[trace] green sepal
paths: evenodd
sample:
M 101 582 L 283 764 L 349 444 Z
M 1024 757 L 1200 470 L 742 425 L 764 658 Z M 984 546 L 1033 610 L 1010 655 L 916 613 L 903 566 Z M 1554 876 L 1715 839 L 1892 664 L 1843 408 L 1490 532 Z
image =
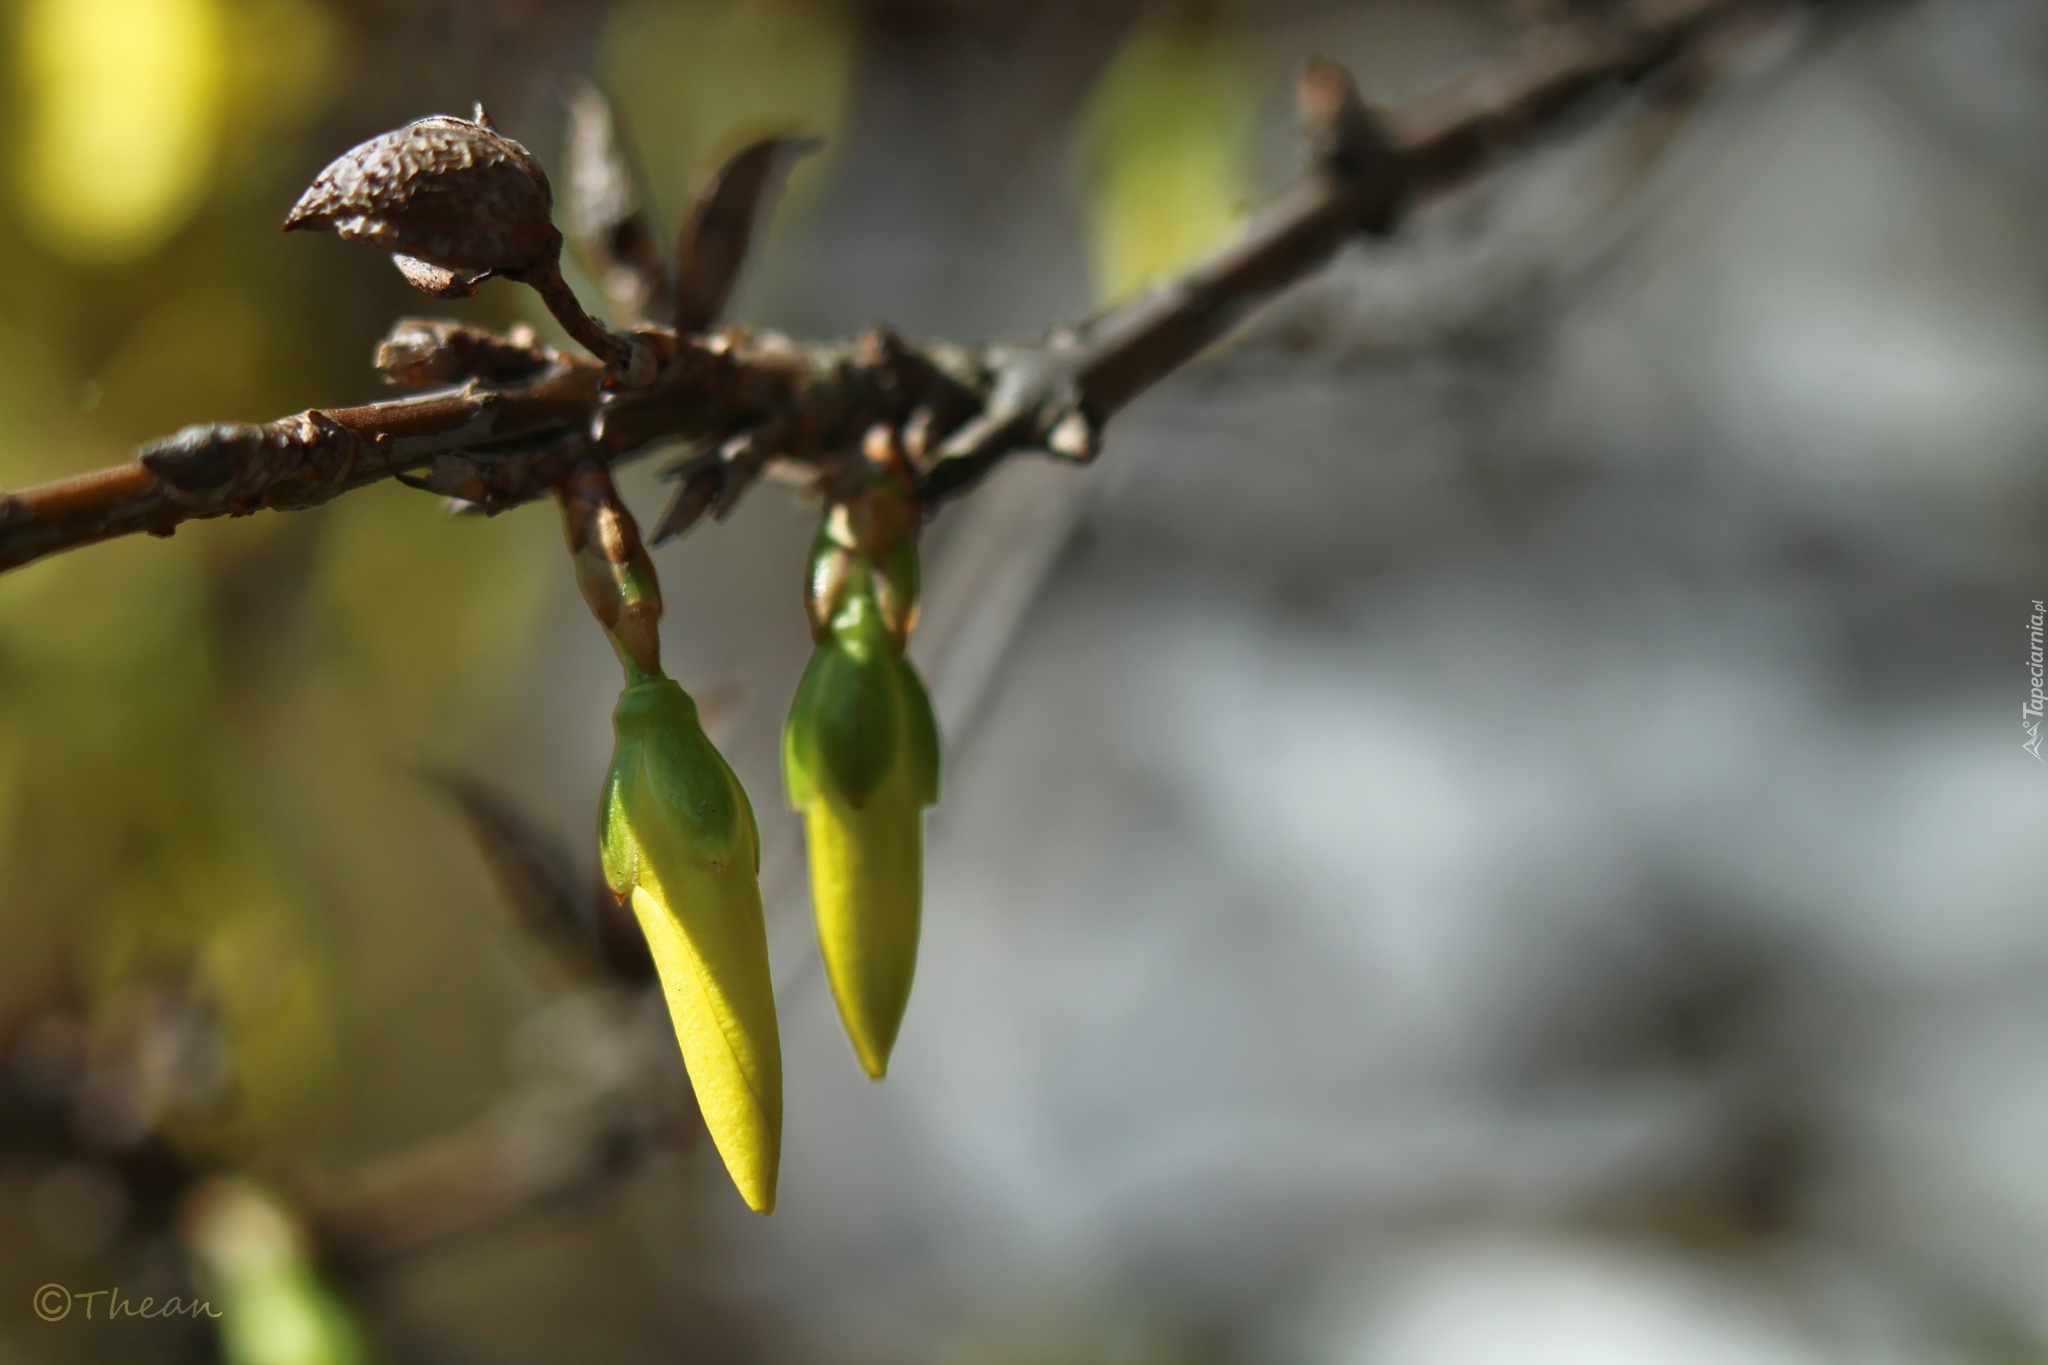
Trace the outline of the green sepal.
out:
M 801 718 L 807 714 L 806 695 L 817 660 L 815 652 L 812 663 L 807 667 L 786 721 L 782 737 L 781 752 L 785 797 L 790 810 L 800 812 L 818 797 L 812 771 L 815 757 L 808 727 Z
M 815 798 L 821 788 L 833 798 L 857 807 L 863 804 L 887 774 L 897 756 L 898 730 L 894 658 L 884 653 L 860 661 L 831 641 L 816 651 L 803 679 L 785 734 L 786 777 L 792 802 L 798 809 Z
M 913 535 L 905 535 L 895 543 L 874 567 L 874 572 L 887 581 L 889 587 L 905 603 L 916 603 L 920 593 L 920 569 L 917 538 Z
M 897 760 L 899 739 L 897 659 L 880 622 L 865 582 L 849 595 L 825 642 L 816 650 L 800 684 L 785 731 L 785 777 L 791 802 L 800 810 L 822 790 L 832 798 L 857 807 L 863 805 Z
M 603 794 L 600 848 L 607 883 L 622 896 L 633 883 L 640 858 L 639 844 L 655 828 L 680 845 L 678 850 L 717 868 L 748 848 L 758 861 L 758 844 L 751 811 L 735 775 L 701 729 L 693 699 L 672 679 L 654 678 L 635 681 L 622 692 L 614 713 L 616 751 Z M 643 789 L 654 811 L 636 811 L 634 796 Z
M 632 787 L 632 773 L 621 773 L 620 760 L 615 753 L 613 766 L 606 777 L 601 795 L 599 841 L 601 868 L 606 883 L 616 896 L 626 897 L 637 876 L 640 860 L 638 843 L 633 837 L 626 813 L 624 795 Z
M 915 536 L 907 535 L 897 541 L 868 571 L 882 620 L 896 650 L 900 652 L 907 644 L 916 617 L 920 579 L 918 549 Z

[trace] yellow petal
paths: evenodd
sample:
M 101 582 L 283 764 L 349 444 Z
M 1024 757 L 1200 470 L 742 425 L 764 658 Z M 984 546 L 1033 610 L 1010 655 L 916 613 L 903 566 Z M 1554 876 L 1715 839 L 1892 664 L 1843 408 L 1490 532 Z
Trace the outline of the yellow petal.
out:
M 652 953 L 681 1049 L 709 1132 L 744 1200 L 758 1213 L 774 1210 L 782 1117 L 782 1081 L 779 1039 L 750 818 L 745 821 L 746 845 L 720 867 L 689 855 L 652 819 L 635 819 L 639 863 L 631 901 Z M 647 811 L 643 786 L 628 809 Z
M 911 764 L 900 760 L 861 808 L 821 797 L 810 801 L 805 810 L 814 915 L 822 957 L 844 1026 L 863 1068 L 875 1079 L 883 1077 L 907 1002 L 915 966 L 921 916 L 922 802 Z

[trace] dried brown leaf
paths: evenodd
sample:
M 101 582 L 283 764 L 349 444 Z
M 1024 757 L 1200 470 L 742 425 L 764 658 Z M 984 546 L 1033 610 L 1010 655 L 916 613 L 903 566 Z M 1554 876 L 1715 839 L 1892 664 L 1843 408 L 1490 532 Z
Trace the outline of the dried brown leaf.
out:
M 746 258 L 761 208 L 778 175 L 793 161 L 822 147 L 822 139 L 781 135 L 754 142 L 733 155 L 707 185 L 681 228 L 678 244 L 675 324 L 680 331 L 701 331 L 721 316 Z

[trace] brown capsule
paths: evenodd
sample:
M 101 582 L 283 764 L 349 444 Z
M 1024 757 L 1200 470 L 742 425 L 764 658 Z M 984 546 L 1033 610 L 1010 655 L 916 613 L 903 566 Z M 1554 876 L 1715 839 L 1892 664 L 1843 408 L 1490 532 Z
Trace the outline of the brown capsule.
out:
M 327 166 L 287 216 L 285 230 L 324 230 L 386 249 L 410 284 L 437 298 L 466 297 L 481 279 L 496 274 L 531 285 L 568 333 L 610 366 L 609 384 L 643 388 L 656 378 L 661 359 L 646 341 L 613 334 L 585 311 L 563 279 L 558 262 L 563 239 L 551 220 L 552 197 L 547 178 L 524 147 L 494 130 L 479 105 L 477 121 L 435 115 L 359 145 Z
M 326 166 L 286 217 L 285 230 L 329 230 L 347 240 L 368 242 L 404 258 L 399 264 L 413 283 L 445 298 L 468 285 L 454 273 L 517 275 L 542 264 L 558 252 L 561 239 L 551 220 L 552 197 L 547 178 L 525 148 L 483 123 L 447 116 L 433 116 L 360 144 Z

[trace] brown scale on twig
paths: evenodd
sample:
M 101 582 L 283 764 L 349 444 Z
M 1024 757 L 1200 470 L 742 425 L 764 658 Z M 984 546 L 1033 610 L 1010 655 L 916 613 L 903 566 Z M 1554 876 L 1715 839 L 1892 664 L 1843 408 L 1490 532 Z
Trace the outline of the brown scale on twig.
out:
M 678 442 L 692 452 L 668 470 L 678 489 L 656 527 L 656 542 L 728 513 L 765 471 L 810 481 L 858 455 L 869 429 L 897 430 L 927 508 L 963 492 L 1009 455 L 1032 450 L 1079 462 L 1096 457 L 1107 421 L 1136 395 L 1202 352 L 1259 303 L 1320 267 L 1347 239 L 1389 233 L 1416 204 L 1481 172 L 1495 155 L 1558 122 L 1591 90 L 1675 68 L 1780 7 L 1755 0 L 1646 0 L 1602 22 L 1580 20 L 1540 30 L 1515 53 L 1392 118 L 1373 112 L 1335 62 L 1310 62 L 1298 93 L 1311 164 L 1231 245 L 1159 290 L 1033 344 L 915 345 L 880 329 L 852 343 L 810 343 L 713 325 L 730 296 L 777 168 L 813 144 L 777 137 L 742 148 L 712 180 L 683 226 L 673 281 L 663 266 L 600 94 L 576 95 L 572 225 L 633 330 L 615 333 L 592 319 L 562 281 L 547 181 L 522 148 L 479 117 L 426 119 L 354 149 L 325 171 L 292 213 L 290 228 L 322 227 L 397 252 L 409 279 L 433 293 L 465 293 L 492 274 L 532 285 L 594 359 L 544 348 L 522 329 L 503 336 L 451 323 L 402 322 L 379 350 L 378 367 L 397 383 L 457 385 L 361 407 L 309 411 L 260 426 L 196 425 L 145 448 L 135 462 L 0 497 L 0 570 L 124 533 L 170 534 L 184 520 L 313 506 L 377 479 L 395 476 L 491 513 L 545 496 L 579 463 L 610 464 Z

